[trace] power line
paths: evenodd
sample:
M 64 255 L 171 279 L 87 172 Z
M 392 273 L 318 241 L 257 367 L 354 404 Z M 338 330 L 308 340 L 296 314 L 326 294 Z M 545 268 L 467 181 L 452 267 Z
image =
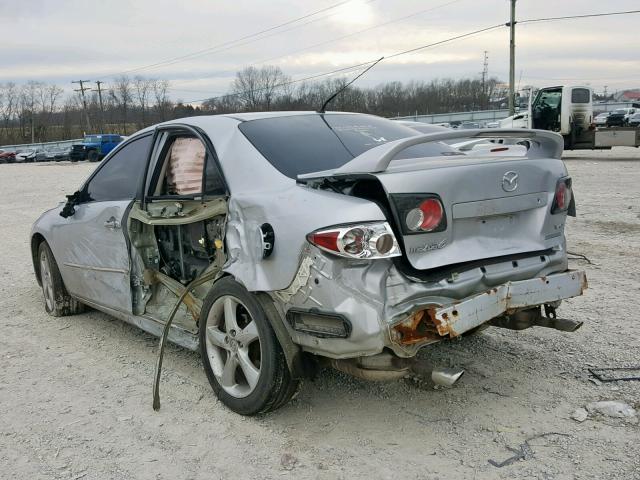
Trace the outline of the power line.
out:
M 541 22 L 561 20 L 578 19 L 596 17 L 611 16 L 631 14 L 635 14 L 640 13 L 640 10 L 629 10 L 631 11 L 626 11 L 610 12 L 590 14 L 580 15 L 561 16 L 557 17 L 551 17 L 531 19 L 521 20 L 516 23 L 528 23 Z
M 483 33 L 505 26 L 511 27 L 511 21 L 504 24 L 498 24 L 451 37 L 446 39 L 406 50 L 385 56 L 383 60 L 386 60 L 436 46 Z M 592 14 L 530 19 L 514 22 L 515 23 L 529 23 L 551 21 L 597 17 L 619 15 L 640 13 L 640 10 L 630 10 L 632 11 L 609 12 Z M 288 81 L 268 88 L 274 88 L 293 84 L 338 73 L 352 70 L 356 68 L 369 65 L 380 60 L 373 60 L 327 72 L 326 72 L 295 80 Z M 202 99 L 189 101 L 185 103 L 197 103 L 209 100 L 213 100 L 225 97 L 231 97 L 264 90 L 266 88 L 260 88 L 241 92 Z
M 268 62 L 281 59 L 294 54 L 338 41 L 375 29 L 391 24 L 395 23 L 441 8 L 460 2 L 461 0 L 453 0 L 446 3 L 418 11 L 408 15 L 385 22 L 354 32 L 312 45 L 288 52 L 285 54 L 257 61 L 245 66 L 254 66 Z M 227 70 L 200 77 L 199 79 L 212 77 L 227 73 L 234 74 L 237 70 Z
M 275 60 L 297 53 L 338 41 L 347 38 L 384 26 L 395 23 L 441 8 L 460 2 L 461 0 L 452 0 L 452 1 L 430 8 L 421 10 L 405 16 L 379 24 L 354 32 L 329 40 L 296 50 L 292 51 L 280 56 L 267 59 L 256 62 L 253 65 Z
M 285 86 L 310 80 L 339 73 L 347 73 L 360 67 L 367 66 L 377 61 L 376 59 L 371 61 L 362 63 L 322 73 L 316 74 L 302 78 L 288 81 L 268 87 L 263 87 L 255 89 L 247 90 L 241 92 L 231 93 L 213 97 L 209 97 L 202 99 L 188 101 L 183 103 L 196 103 L 228 97 L 233 97 L 265 90 Z
M 176 63 L 179 61 L 203 54 L 216 49 L 267 33 L 285 26 L 290 25 L 299 21 L 341 6 L 354 0 L 345 0 L 324 8 L 291 20 L 282 23 L 257 32 L 252 33 L 236 39 L 220 43 L 204 49 L 168 59 L 144 66 L 134 68 L 110 75 L 113 76 L 122 75 L 163 65 Z
M 211 97 L 190 101 L 185 103 L 197 103 L 209 100 L 213 100 L 226 97 L 232 97 L 261 91 L 266 89 L 279 87 L 293 84 L 342 72 L 346 72 L 381 61 L 380 59 L 375 59 L 369 61 L 314 75 L 299 79 L 287 81 L 273 86 L 249 90 L 215 97 Z M 435 42 L 385 56 L 384 59 L 385 60 L 440 45 L 460 39 L 487 32 L 499 28 L 503 27 L 503 24 L 497 24 L 492 26 L 480 29 L 451 37 Z

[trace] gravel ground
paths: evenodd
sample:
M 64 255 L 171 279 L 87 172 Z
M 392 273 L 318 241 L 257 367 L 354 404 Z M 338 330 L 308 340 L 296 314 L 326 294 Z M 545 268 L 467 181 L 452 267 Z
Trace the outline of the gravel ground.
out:
M 163 406 L 157 414 L 151 407 L 152 374 L 157 355 L 156 340 L 142 331 L 95 311 L 73 317 L 53 318 L 45 314 L 41 292 L 33 276 L 28 243 L 29 228 L 38 215 L 74 190 L 96 165 L 65 164 L 0 165 L 0 190 L 7 202 L 0 212 L 0 329 L 0 478 L 121 479 L 316 478 L 497 479 L 640 479 L 640 428 L 637 421 L 594 416 L 581 423 L 570 418 L 574 410 L 596 400 L 621 400 L 640 408 L 640 382 L 594 383 L 586 369 L 590 366 L 626 366 L 640 363 L 640 272 L 640 150 L 620 148 L 607 152 L 568 152 L 566 156 L 578 202 L 578 218 L 567 221 L 570 251 L 586 255 L 594 263 L 574 259 L 572 266 L 586 269 L 590 286 L 584 297 L 565 302 L 559 310 L 561 317 L 584 320 L 584 327 L 572 334 L 537 328 L 521 332 L 490 329 L 479 335 L 425 349 L 420 355 L 437 363 L 467 368 L 467 373 L 455 388 L 439 390 L 406 382 L 371 384 L 328 371 L 313 382 L 306 382 L 297 398 L 279 411 L 261 418 L 242 418 L 225 409 L 212 395 L 197 354 L 172 346 L 167 351 L 161 387 Z M 490 458 L 500 463 L 515 454 L 519 450 L 525 458 L 500 468 L 489 463 Z

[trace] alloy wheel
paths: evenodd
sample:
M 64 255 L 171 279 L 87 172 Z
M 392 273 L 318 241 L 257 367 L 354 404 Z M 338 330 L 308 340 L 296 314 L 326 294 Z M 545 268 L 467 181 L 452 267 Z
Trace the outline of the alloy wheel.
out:
M 257 326 L 246 306 L 236 297 L 229 295 L 224 295 L 215 300 L 206 319 L 206 350 L 209 363 L 218 383 L 229 394 L 237 398 L 244 398 L 254 391 L 260 378 L 262 354 L 260 336 Z

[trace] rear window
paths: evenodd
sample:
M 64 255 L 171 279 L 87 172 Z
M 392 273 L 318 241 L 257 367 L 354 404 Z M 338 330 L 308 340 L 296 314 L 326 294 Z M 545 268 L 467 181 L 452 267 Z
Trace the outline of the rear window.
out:
M 572 91 L 571 103 L 590 103 L 590 90 L 583 88 L 574 88 Z
M 239 125 L 239 129 L 261 154 L 279 171 L 292 179 L 302 174 L 339 168 L 357 156 L 370 149 L 388 142 L 420 134 L 415 130 L 384 118 L 361 114 L 310 114 L 268 118 L 243 122 Z M 462 155 L 462 153 L 440 142 L 435 142 L 410 147 L 399 154 L 396 159 L 440 156 L 445 155 Z

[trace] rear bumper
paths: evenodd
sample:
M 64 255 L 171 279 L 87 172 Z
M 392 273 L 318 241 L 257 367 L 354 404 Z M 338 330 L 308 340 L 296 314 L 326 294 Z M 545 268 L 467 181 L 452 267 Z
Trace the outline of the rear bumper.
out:
M 527 280 L 510 282 L 495 287 L 484 293 L 473 296 L 456 303 L 431 310 L 430 315 L 437 329 L 439 335 L 453 337 L 457 336 L 483 324 L 497 317 L 514 312 L 520 309 L 546 304 L 581 295 L 588 285 L 585 271 L 568 271 Z

